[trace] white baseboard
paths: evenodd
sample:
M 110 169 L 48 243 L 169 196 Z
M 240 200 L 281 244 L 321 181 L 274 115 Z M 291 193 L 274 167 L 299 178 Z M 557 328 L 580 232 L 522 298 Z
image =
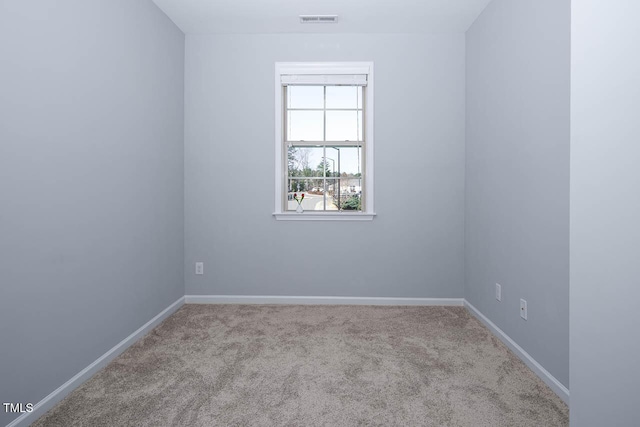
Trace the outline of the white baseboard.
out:
M 469 302 L 464 299 L 464 306 L 477 318 L 484 324 L 508 347 L 539 377 L 568 405 L 570 401 L 570 391 L 530 355 L 511 338 Z
M 229 295 L 185 295 L 185 303 L 190 304 L 274 304 L 319 305 L 387 305 L 410 306 L 463 306 L 464 301 L 463 298 L 416 298 L 372 297 L 348 297 L 326 296 L 247 296 L 239 295 L 235 296 Z
M 112 348 L 96 360 L 39 402 L 34 405 L 32 412 L 23 414 L 10 423 L 5 427 L 25 427 L 34 422 L 43 415 L 76 388 L 90 378 L 98 371 L 123 352 L 130 346 L 158 325 L 177 310 L 184 304 L 184 296 L 180 298 L 130 335 Z

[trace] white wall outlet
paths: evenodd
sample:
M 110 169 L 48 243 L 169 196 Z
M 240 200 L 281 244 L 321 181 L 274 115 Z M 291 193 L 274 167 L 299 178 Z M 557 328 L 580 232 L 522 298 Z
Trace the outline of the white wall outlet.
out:
M 520 316 L 525 320 L 527 320 L 528 315 L 527 310 L 527 301 L 523 299 L 520 299 Z
M 204 273 L 204 263 L 202 262 L 196 262 L 195 265 L 195 274 L 198 275 L 203 275 Z
M 501 285 L 497 283 L 496 282 L 495 289 L 495 297 L 497 301 L 501 301 L 502 300 L 501 291 Z

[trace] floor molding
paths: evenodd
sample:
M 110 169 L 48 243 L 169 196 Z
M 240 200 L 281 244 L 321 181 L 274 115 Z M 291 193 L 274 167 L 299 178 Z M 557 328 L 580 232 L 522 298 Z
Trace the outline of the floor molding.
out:
M 34 422 L 48 411 L 76 388 L 82 384 L 138 340 L 158 325 L 164 320 L 180 308 L 184 304 L 185 296 L 180 298 L 119 343 L 43 399 L 34 405 L 32 412 L 23 414 L 11 422 L 5 427 L 25 427 Z
M 327 296 L 249 296 L 239 295 L 235 296 L 231 295 L 185 295 L 185 303 L 190 304 L 291 304 L 314 305 L 387 305 L 410 306 L 463 306 L 464 298 L 416 298 L 372 297 L 349 297 Z
M 466 300 L 464 300 L 464 306 L 477 318 L 486 326 L 508 347 L 539 377 L 568 405 L 570 401 L 570 393 L 568 389 L 541 365 L 509 336 L 483 314 L 479 310 Z

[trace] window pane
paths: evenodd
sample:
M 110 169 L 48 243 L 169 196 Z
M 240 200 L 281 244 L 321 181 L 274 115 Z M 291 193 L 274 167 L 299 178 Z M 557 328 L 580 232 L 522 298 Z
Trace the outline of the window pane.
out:
M 323 134 L 324 115 L 323 111 L 288 111 L 288 130 L 287 141 L 324 141 Z
M 361 112 L 353 111 L 326 111 L 326 141 L 360 141 L 362 133 L 361 128 Z
M 342 211 L 362 211 L 362 199 L 361 194 L 357 194 L 341 193 L 339 204 L 339 209 Z
M 349 178 L 343 178 L 337 179 L 327 179 L 328 189 L 326 193 L 335 210 L 362 210 L 361 206 L 362 186 L 362 178 L 355 177 Z
M 324 149 L 323 147 L 302 147 L 293 145 L 288 147 L 287 157 L 288 163 L 288 176 L 293 177 L 323 177 L 324 175 L 323 163 Z
M 288 178 L 288 191 L 291 193 L 305 193 L 306 198 L 308 192 L 321 194 L 323 191 L 323 179 L 317 178 Z
M 362 88 L 354 86 L 327 86 L 326 91 L 326 108 L 333 109 L 339 108 L 352 109 L 358 109 L 358 102 L 361 97 L 359 94 Z
M 325 193 L 327 197 L 327 210 L 356 211 L 362 210 L 361 201 L 361 192 L 355 190 L 359 188 L 360 179 L 341 178 L 339 179 L 327 179 L 327 190 Z
M 326 154 L 327 158 L 336 159 L 336 165 L 335 169 L 330 169 L 331 173 L 327 176 L 339 176 L 345 178 L 354 178 L 362 176 L 362 172 L 363 154 L 361 146 L 355 146 L 351 147 L 347 146 L 326 146 Z
M 324 108 L 324 86 L 288 86 L 287 90 L 288 98 L 287 103 L 289 108 L 295 109 L 302 108 L 317 108 L 321 109 Z
M 324 210 L 324 196 L 323 179 L 288 179 L 288 193 L 287 210 L 291 211 L 295 211 L 299 203 L 294 198 L 294 194 L 300 198 L 304 193 L 304 198 L 301 204 L 305 211 L 320 211 Z

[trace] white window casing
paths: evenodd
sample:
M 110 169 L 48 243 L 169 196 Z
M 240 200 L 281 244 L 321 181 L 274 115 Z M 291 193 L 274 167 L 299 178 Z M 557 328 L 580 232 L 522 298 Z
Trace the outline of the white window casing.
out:
M 278 220 L 343 220 L 354 221 L 371 220 L 375 217 L 374 204 L 374 135 L 373 114 L 374 110 L 373 69 L 373 62 L 334 62 L 330 63 L 275 63 L 275 204 L 274 217 Z M 364 100 L 364 129 L 365 139 L 364 160 L 363 201 L 362 211 L 354 212 L 336 211 L 307 211 L 299 213 L 284 210 L 285 191 L 287 178 L 287 171 L 285 159 L 284 122 L 284 87 L 290 85 L 336 85 L 365 86 L 367 90 Z

